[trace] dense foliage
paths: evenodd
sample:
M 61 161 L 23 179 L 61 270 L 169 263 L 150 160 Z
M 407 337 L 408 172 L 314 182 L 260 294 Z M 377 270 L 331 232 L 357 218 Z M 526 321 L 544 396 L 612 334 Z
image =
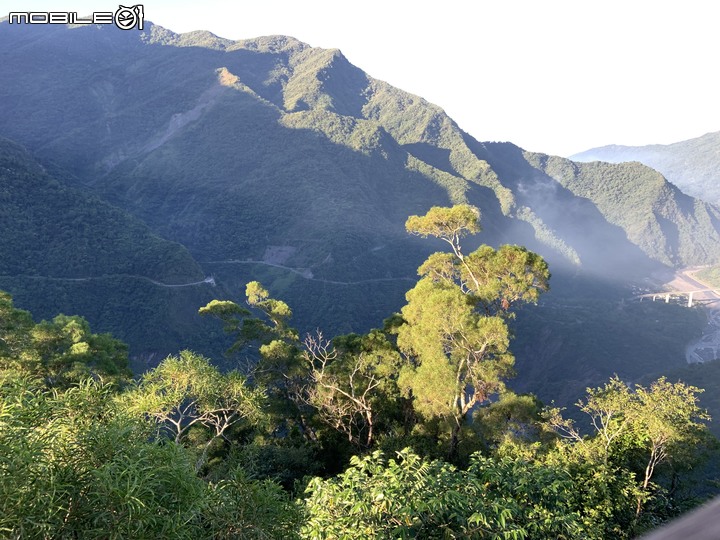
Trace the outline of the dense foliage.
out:
M 373 332 L 325 338 L 320 331 L 302 338 L 290 324 L 293 311 L 256 281 L 246 286 L 246 307 L 227 300 L 214 300 L 199 311 L 218 318 L 235 341 L 228 352 L 240 360 L 239 369 L 222 372 L 197 352 L 181 351 L 132 381 L 128 376 L 126 347 L 108 335 L 92 334 L 83 318 L 62 316 L 37 324 L 3 292 L 0 299 L 0 534 L 12 538 L 359 538 L 599 539 L 632 537 L 667 520 L 696 502 L 697 492 L 675 489 L 683 476 L 714 451 L 696 387 L 661 379 L 648 386 L 630 386 L 616 377 L 600 388 L 590 389 L 577 408 L 590 418 L 588 430 L 555 407 L 545 407 L 532 396 L 517 395 L 504 388 L 513 364 L 507 324 L 515 304 L 536 301 L 548 285 L 548 269 L 541 257 L 518 246 L 482 247 L 465 255 L 459 239 L 479 230 L 477 208 L 437 208 L 408 220 L 409 232 L 446 239 L 452 251 L 432 254 L 419 270 L 423 277 L 407 295 L 407 305 Z
M 29 313 L 15 308 L 11 296 L 0 290 L 0 368 L 4 371 L 19 372 L 43 380 L 48 387 L 67 387 L 91 377 L 103 376 L 106 381 L 121 384 L 130 377 L 126 345 L 106 334 L 91 334 L 88 323 L 82 317 L 58 315 L 51 321 L 46 321 L 36 324 Z

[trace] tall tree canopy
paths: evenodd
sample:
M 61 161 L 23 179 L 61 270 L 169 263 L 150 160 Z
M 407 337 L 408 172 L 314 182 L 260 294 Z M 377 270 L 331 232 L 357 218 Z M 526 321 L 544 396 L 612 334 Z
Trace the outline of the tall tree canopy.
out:
M 35 323 L 28 312 L 15 308 L 11 296 L 0 290 L 0 374 L 12 372 L 41 378 L 48 387 L 65 387 L 91 376 L 109 382 L 119 383 L 126 382 L 131 375 L 128 365 L 128 351 L 126 345 L 108 334 L 93 334 L 86 320 L 78 316 L 58 315 L 51 320 Z
M 691 463 L 697 459 L 697 447 L 708 435 L 705 423 L 711 417 L 698 405 L 698 396 L 703 390 L 680 382 L 671 383 L 663 377 L 652 383 L 648 388 L 638 385 L 632 388 L 616 376 L 602 387 L 587 390 L 587 398 L 577 404 L 588 417 L 594 432 L 592 437 L 583 436 L 572 420 L 563 418 L 559 409 L 550 407 L 546 412 L 548 425 L 566 440 L 588 461 L 625 467 L 633 471 L 638 479 L 636 494 L 636 515 L 640 516 L 644 503 L 664 491 L 661 487 L 653 484 L 653 478 L 659 465 Z
M 541 292 L 548 289 L 549 273 L 547 265 L 541 257 L 519 246 L 503 246 L 496 250 L 485 244 L 467 256 L 461 251 L 460 238 L 480 231 L 479 212 L 467 204 L 449 208 L 433 207 L 425 216 L 411 216 L 406 223 L 407 230 L 414 235 L 439 237 L 451 245 L 453 253 L 434 253 L 417 270 L 422 279 L 405 295 L 408 302 L 401 312 L 403 322 L 398 328 L 398 346 L 407 358 L 407 364 L 401 374 L 399 384 L 413 396 L 416 410 L 426 417 L 444 419 L 452 424 L 451 455 L 457 450 L 459 432 L 471 409 L 503 389 L 503 381 L 511 375 L 514 359 L 509 350 L 510 335 L 505 319 L 511 315 L 510 308 L 517 303 L 536 302 Z

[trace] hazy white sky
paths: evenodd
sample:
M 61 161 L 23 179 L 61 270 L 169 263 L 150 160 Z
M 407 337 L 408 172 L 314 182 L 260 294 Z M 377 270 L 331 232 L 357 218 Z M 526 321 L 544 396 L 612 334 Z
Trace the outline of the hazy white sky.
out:
M 143 0 L 145 18 L 176 32 L 204 29 L 226 38 L 237 39 L 273 34 L 291 35 L 313 46 L 341 49 L 350 61 L 373 76 L 439 104 L 466 131 L 479 140 L 510 141 L 527 149 L 565 156 L 595 146 L 607 144 L 642 144 L 675 142 L 720 130 L 720 61 L 720 2 L 697 0 L 434 0 L 366 0 L 354 2 L 338 0 L 290 0 L 246 1 L 214 0 Z M 105 0 L 72 0 L 46 1 L 4 0 L 9 11 L 115 11 L 118 3 Z

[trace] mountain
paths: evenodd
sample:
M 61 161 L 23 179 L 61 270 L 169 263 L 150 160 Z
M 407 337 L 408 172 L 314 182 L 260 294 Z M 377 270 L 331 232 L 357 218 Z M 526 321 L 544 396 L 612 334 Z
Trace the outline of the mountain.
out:
M 136 218 L 92 196 L 58 182 L 21 146 L 6 139 L 0 139 L 0 254 L 0 289 L 12 291 L 19 303 L 34 309 L 40 317 L 49 318 L 61 311 L 71 314 L 82 313 L 129 342 L 149 344 L 143 351 L 147 356 L 185 342 L 184 332 L 201 323 L 195 313 L 187 309 L 188 302 L 198 302 L 212 297 L 210 283 L 203 283 L 204 274 L 189 252 L 179 244 L 161 239 Z M 163 335 L 157 335 L 156 327 L 165 328 Z
M 712 132 L 699 137 L 667 145 L 626 146 L 612 145 L 595 148 L 573 155 L 571 159 L 584 162 L 593 161 L 603 161 L 613 163 L 628 161 L 638 161 L 657 170 L 687 194 L 720 205 L 720 132 Z
M 653 259 L 675 267 L 715 261 L 720 253 L 717 231 L 720 224 L 720 214 L 718 207 L 687 196 L 655 170 L 635 162 L 614 165 L 600 162 L 578 163 L 555 157 L 536 154 L 527 156 L 530 162 L 578 196 L 590 199 L 609 222 L 622 228 L 629 240 Z
M 3 202 L 1 220 L 3 233 L 0 237 L 0 252 L 13 255 L 0 259 L 0 274 L 35 276 L 48 275 L 60 279 L 83 279 L 90 276 L 144 274 L 147 279 L 172 282 L 203 280 L 203 273 L 188 251 L 180 245 L 165 241 L 155 235 L 143 224 L 126 213 L 78 190 L 64 186 L 48 174 L 23 147 L 6 139 L 0 139 L 0 176 Z M 72 257 L 67 257 L 68 246 L 72 249 Z
M 302 333 L 320 327 L 329 335 L 373 328 L 402 305 L 423 258 L 443 245 L 409 236 L 403 226 L 408 215 L 425 213 L 431 206 L 467 202 L 481 208 L 483 233 L 464 242 L 467 251 L 482 243 L 525 245 L 549 259 L 553 273 L 552 292 L 518 326 L 518 369 L 550 384 L 558 373 L 572 373 L 579 391 L 616 367 L 627 368 L 623 354 L 641 355 L 633 365 L 648 371 L 684 361 L 683 350 L 699 324 L 696 314 L 672 309 L 673 327 L 658 331 L 659 306 L 625 304 L 633 294 L 628 285 L 675 266 L 720 262 L 720 209 L 682 194 L 651 168 L 638 165 L 586 165 L 526 151 L 510 143 L 479 142 L 462 130 L 440 107 L 373 78 L 347 60 L 340 51 L 313 48 L 285 35 L 229 42 L 204 31 L 179 35 L 147 22 L 144 31 L 120 31 L 110 26 L 12 25 L 0 22 L 0 135 L 21 143 L 62 188 L 103 204 L 146 228 L 178 261 L 175 275 L 152 273 L 157 259 L 115 255 L 111 260 L 136 260 L 130 271 L 123 266 L 87 268 L 72 290 L 32 290 L 8 275 L 0 285 L 18 297 L 17 306 L 39 313 L 70 310 L 87 316 L 96 331 L 111 331 L 130 341 L 131 351 L 140 358 L 167 348 L 174 335 L 199 350 L 223 350 L 219 328 L 190 324 L 208 296 L 240 300 L 247 281 L 258 280 L 294 308 L 294 323 Z M 130 273 L 162 283 L 193 283 L 212 275 L 216 288 L 206 284 L 170 289 L 139 278 L 146 290 L 135 290 L 102 277 Z M 123 310 L 125 320 L 100 318 L 120 295 L 138 311 Z M 602 348 L 588 342 L 587 325 L 615 334 Z M 2 255 L 17 266 L 19 258 L 11 251 Z M 125 325 L 143 326 L 145 332 L 128 332 Z M 88 301 L 73 304 L 75 294 Z
M 0 133 L 29 147 L 46 166 L 71 182 L 134 214 L 162 236 L 183 244 L 201 261 L 249 259 L 307 269 L 319 279 L 403 278 L 414 273 L 414 264 L 404 265 L 387 246 L 397 242 L 413 246 L 401 227 L 405 217 L 433 205 L 467 201 L 482 209 L 486 243 L 510 241 L 527 244 L 554 259 L 604 272 L 614 270 L 618 264 L 603 264 L 607 250 L 599 247 L 612 239 L 624 257 L 626 269 L 647 268 L 655 261 L 665 264 L 697 264 L 716 260 L 717 227 L 693 230 L 703 247 L 695 250 L 684 236 L 656 222 L 683 216 L 704 225 L 718 210 L 684 199 L 682 212 L 659 176 L 646 204 L 653 211 L 629 218 L 625 208 L 602 201 L 604 189 L 574 191 L 578 182 L 565 182 L 544 170 L 543 159 L 511 145 L 481 144 L 463 131 L 440 108 L 371 77 L 350 63 L 339 51 L 312 48 L 291 38 L 279 36 L 232 42 L 202 31 L 179 35 L 149 23 L 146 32 L 120 32 L 110 27 L 82 26 L 73 28 L 2 24 L 0 34 L 2 48 L 3 102 L 8 104 L 0 119 Z M 652 229 L 645 238 L 636 231 L 645 227 Z M 589 225 L 578 235 L 578 220 Z M 648 171 L 625 171 L 632 178 Z M 271 186 L 274 199 L 266 198 Z

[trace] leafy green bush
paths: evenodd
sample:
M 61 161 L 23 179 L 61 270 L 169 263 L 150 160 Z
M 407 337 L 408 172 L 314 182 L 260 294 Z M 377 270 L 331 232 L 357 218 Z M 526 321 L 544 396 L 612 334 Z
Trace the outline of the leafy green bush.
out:
M 568 475 L 551 467 L 509 458 L 494 460 L 475 454 L 468 470 L 464 471 L 440 460 L 425 461 L 407 449 L 398 453 L 398 458 L 386 460 L 379 451 L 363 458 L 353 458 L 350 467 L 343 473 L 329 480 L 314 479 L 308 486 L 306 504 L 308 518 L 302 529 L 303 537 L 312 539 L 411 538 L 456 538 L 549 539 L 591 537 L 576 504 L 575 485 Z

